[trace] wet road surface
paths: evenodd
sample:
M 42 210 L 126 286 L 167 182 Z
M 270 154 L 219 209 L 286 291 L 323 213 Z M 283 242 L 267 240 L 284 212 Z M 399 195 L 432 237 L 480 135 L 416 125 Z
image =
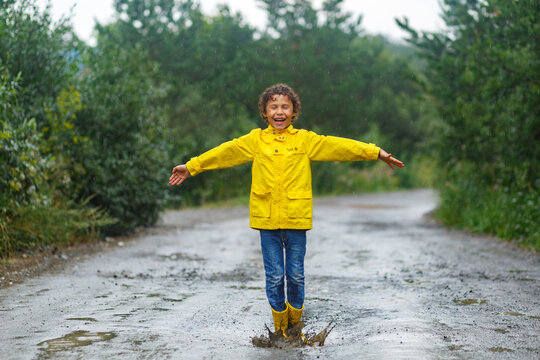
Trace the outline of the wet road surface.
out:
M 248 228 L 248 214 L 246 208 L 189 210 L 164 213 L 159 232 L 122 243 L 114 249 L 68 265 L 60 271 L 44 274 L 0 291 L 0 359 L 104 359 L 358 359 L 540 359 L 540 256 L 521 250 L 510 244 L 486 237 L 474 236 L 440 227 L 423 216 L 436 206 L 436 194 L 428 190 L 403 192 L 326 198 L 315 200 L 314 229 L 308 232 L 306 271 L 305 331 L 319 332 L 333 319 L 335 327 L 323 347 L 288 350 L 255 348 L 251 343 L 252 337 L 264 334 L 264 324 L 272 325 L 271 313 L 264 292 L 264 274 L 257 231 Z

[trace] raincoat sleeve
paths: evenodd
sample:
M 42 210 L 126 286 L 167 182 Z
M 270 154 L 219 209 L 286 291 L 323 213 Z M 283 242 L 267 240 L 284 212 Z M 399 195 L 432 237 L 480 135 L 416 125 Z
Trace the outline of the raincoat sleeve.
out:
M 375 144 L 358 141 L 351 139 L 332 136 L 327 136 L 319 135 L 313 132 L 309 131 L 306 137 L 306 149 L 309 159 L 313 161 L 361 161 L 366 160 L 371 161 L 378 160 L 378 157 L 380 148 L 375 145 Z
M 255 141 L 257 137 L 257 132 L 260 132 L 260 129 L 255 129 L 248 134 L 224 143 L 206 152 L 199 156 L 193 158 L 185 164 L 187 167 L 192 177 L 205 171 L 233 167 L 253 160 L 255 149 Z

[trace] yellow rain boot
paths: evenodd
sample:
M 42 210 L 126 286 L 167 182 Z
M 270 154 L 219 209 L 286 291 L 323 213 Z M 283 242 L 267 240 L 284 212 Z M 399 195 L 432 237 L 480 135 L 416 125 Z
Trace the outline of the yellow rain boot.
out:
M 301 321 L 302 314 L 304 306 L 301 307 L 303 308 L 297 309 L 292 306 L 287 301 L 286 306 L 287 304 L 288 316 L 288 327 L 292 327 Z M 307 343 L 305 336 L 301 330 L 300 329 L 299 334 L 298 334 L 304 343 Z
M 288 308 L 287 306 L 285 310 L 280 312 L 276 311 L 272 308 L 273 317 L 275 329 L 275 331 L 277 334 L 280 330 L 284 337 L 287 337 L 286 331 L 288 327 Z
M 286 303 L 287 306 L 288 312 L 288 322 L 291 326 L 301 321 L 302 312 L 304 307 L 297 309 L 292 306 L 291 306 L 289 302 Z

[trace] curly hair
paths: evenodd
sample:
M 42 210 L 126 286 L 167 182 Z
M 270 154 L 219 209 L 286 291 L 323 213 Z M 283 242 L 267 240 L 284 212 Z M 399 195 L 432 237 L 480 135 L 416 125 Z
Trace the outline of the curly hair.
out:
M 259 109 L 261 117 L 267 122 L 266 109 L 267 103 L 276 95 L 283 95 L 289 97 L 293 105 L 293 112 L 297 115 L 292 119 L 295 120 L 300 113 L 301 107 L 301 102 L 299 97 L 291 87 L 284 83 L 280 83 L 271 86 L 266 89 L 260 94 L 258 104 Z

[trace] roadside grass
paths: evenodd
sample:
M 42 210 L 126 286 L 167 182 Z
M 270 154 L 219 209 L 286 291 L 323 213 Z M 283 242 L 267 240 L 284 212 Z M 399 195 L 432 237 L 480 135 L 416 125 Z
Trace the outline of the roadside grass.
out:
M 88 208 L 85 203 L 77 204 L 72 201 L 57 201 L 52 205 L 40 204 L 22 205 L 10 215 L 2 214 L 0 221 L 0 258 L 5 259 L 20 253 L 31 252 L 42 249 L 48 246 L 67 246 L 100 238 L 100 228 L 109 225 L 114 224 L 116 220 L 107 215 L 103 210 Z
M 478 186 L 469 186 L 469 188 L 453 186 L 447 186 L 439 191 L 441 202 L 434 214 L 435 219 L 445 225 L 473 232 L 494 235 L 500 238 L 512 241 L 530 250 L 540 251 L 540 197 L 538 193 L 531 192 L 527 193 L 508 189 L 482 189 Z

